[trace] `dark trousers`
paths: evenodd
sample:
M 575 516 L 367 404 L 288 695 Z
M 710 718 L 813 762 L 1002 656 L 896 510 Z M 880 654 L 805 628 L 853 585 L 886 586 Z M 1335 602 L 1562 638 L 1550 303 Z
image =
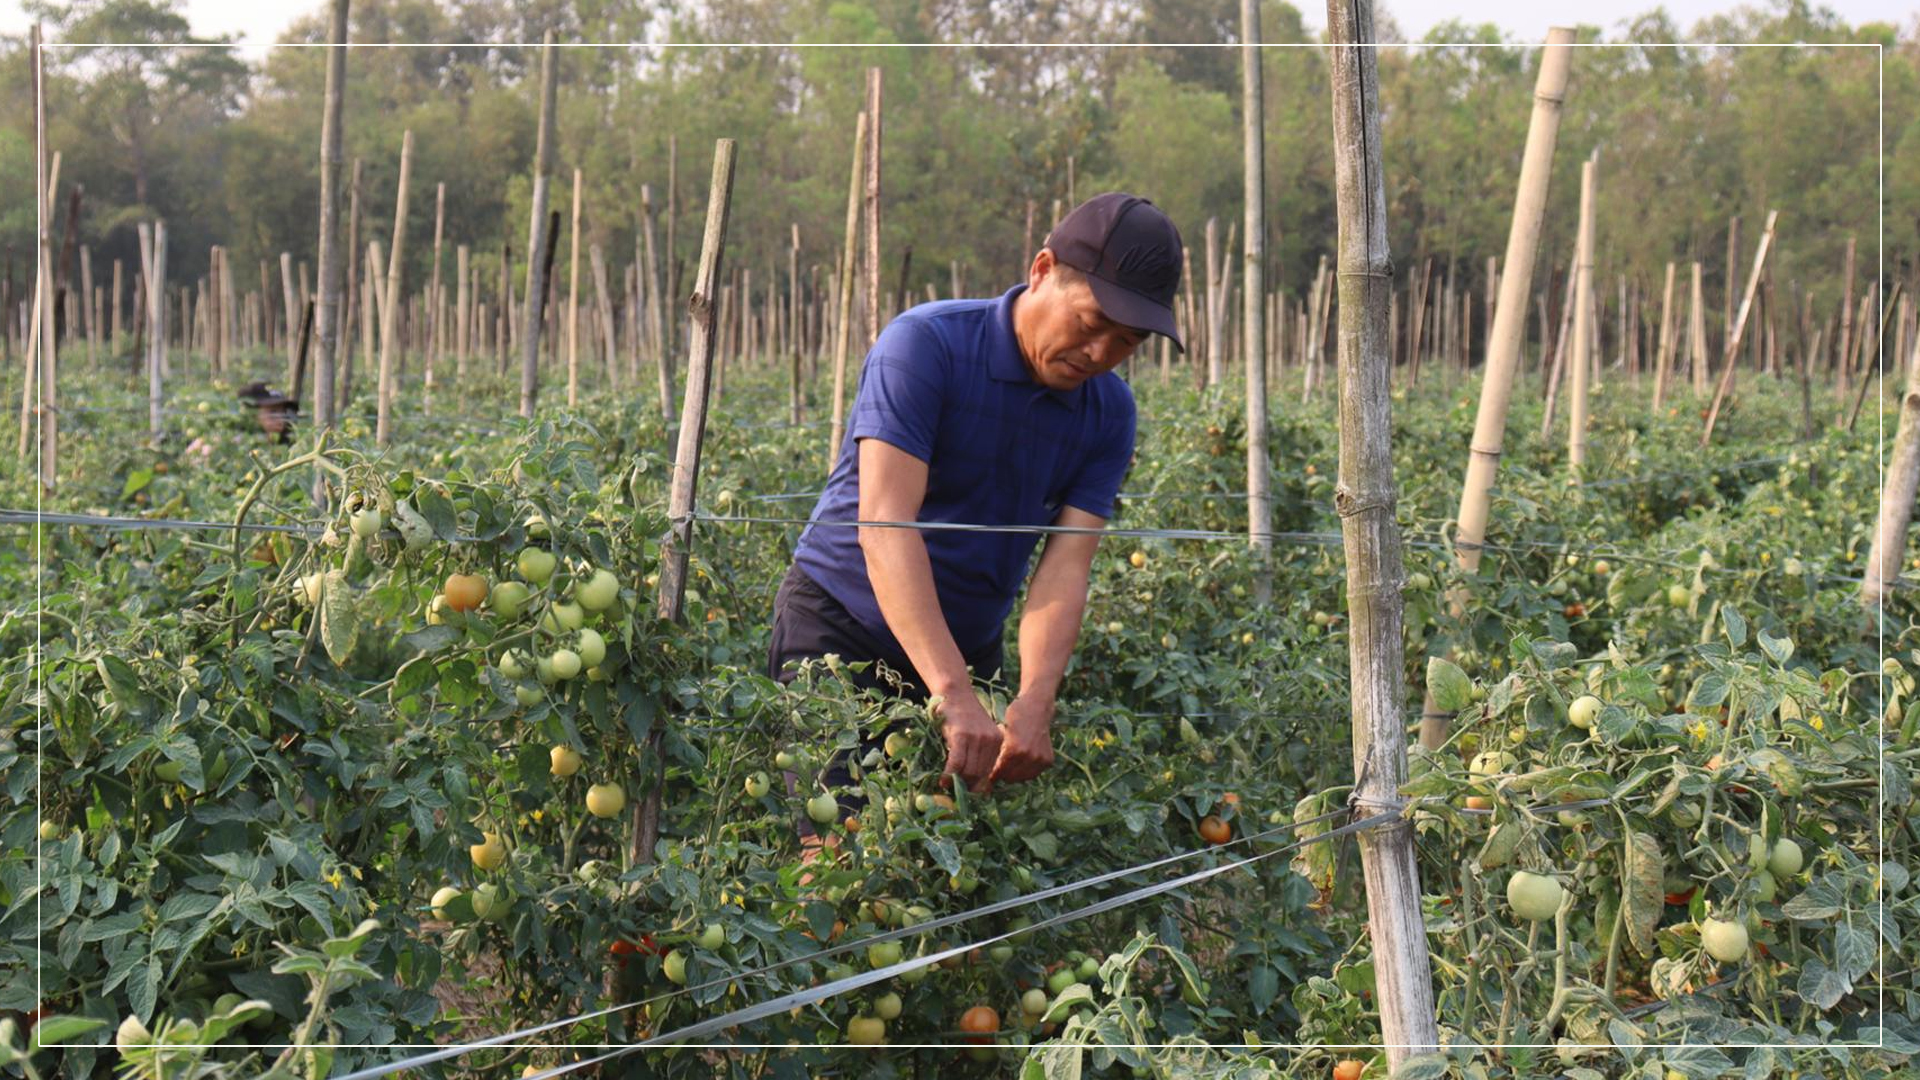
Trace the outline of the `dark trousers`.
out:
M 929 697 L 909 659 L 896 647 L 875 637 L 842 605 L 795 565 L 791 567 L 776 593 L 768 660 L 768 675 L 786 685 L 796 676 L 791 664 L 835 653 L 848 662 L 879 662 L 903 679 L 897 689 L 873 668 L 845 675 L 853 686 L 879 689 L 916 703 L 924 703 Z M 862 758 L 883 743 L 888 729 L 863 731 L 858 751 L 835 753 L 820 778 L 830 787 L 844 787 L 852 784 L 848 766 L 855 753 Z M 990 680 L 998 675 L 1003 661 L 1002 643 L 996 638 L 990 645 L 964 657 L 976 680 Z M 838 796 L 843 810 L 851 815 L 864 807 L 864 798 L 847 792 Z M 813 835 L 812 823 L 803 817 L 798 824 L 802 835 Z M 786 774 L 789 796 L 796 791 L 797 779 L 792 773 Z

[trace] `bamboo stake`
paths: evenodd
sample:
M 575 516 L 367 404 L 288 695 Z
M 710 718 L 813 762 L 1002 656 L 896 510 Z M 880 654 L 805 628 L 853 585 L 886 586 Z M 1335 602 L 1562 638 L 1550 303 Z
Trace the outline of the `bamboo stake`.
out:
M 165 290 L 167 251 L 166 227 L 164 220 L 156 219 L 151 228 L 150 251 L 151 262 L 147 274 L 148 350 L 149 436 L 156 444 L 164 438 L 163 403 L 163 378 L 167 345 Z
M 1218 230 L 1218 218 L 1209 216 L 1205 231 L 1205 265 L 1206 275 L 1205 292 L 1206 318 L 1208 329 L 1207 338 L 1205 386 L 1219 385 L 1223 360 L 1221 339 L 1224 310 L 1220 300 L 1223 290 L 1221 283 L 1224 255 L 1220 249 Z
M 790 393 L 789 422 L 797 428 L 802 422 L 802 367 L 803 335 L 799 268 L 800 236 L 797 223 L 790 223 L 791 234 L 788 258 L 787 350 L 790 364 Z
M 578 407 L 578 331 L 579 309 L 579 251 L 582 171 L 576 167 L 573 171 L 570 246 L 569 298 L 567 312 L 567 403 L 570 410 Z
M 1670 371 L 1672 338 L 1673 294 L 1675 278 L 1675 263 L 1669 260 L 1666 269 L 1659 328 L 1658 343 L 1655 360 L 1656 365 L 1652 401 L 1652 408 L 1656 415 L 1662 404 Z
M 590 246 L 590 259 L 597 304 L 599 333 L 605 378 L 610 387 L 615 383 L 616 370 L 614 365 L 616 354 L 613 316 L 604 253 L 597 243 Z
M 295 281 L 293 275 L 293 260 L 290 252 L 282 251 L 280 256 L 283 308 L 287 325 L 284 344 L 286 369 L 285 376 L 287 383 L 291 385 L 298 346 L 294 331 L 295 310 L 297 306 Z
M 541 107 L 537 138 L 529 228 L 527 283 L 522 324 L 520 416 L 529 419 L 533 417 L 538 390 L 538 354 L 541 330 L 540 317 L 548 287 L 545 268 L 551 256 L 541 248 L 548 215 L 548 175 L 552 168 L 556 102 L 557 60 L 554 33 L 550 28 L 543 37 L 541 72 Z
M 655 248 L 655 227 L 651 188 L 643 184 L 641 189 L 645 254 L 646 309 L 651 330 L 650 337 L 656 360 L 659 400 L 663 419 L 670 418 L 674 362 L 664 316 L 665 303 L 661 291 L 661 267 Z
M 54 291 L 51 256 L 51 229 L 60 168 L 60 154 L 55 152 L 49 167 L 47 160 L 45 121 L 44 49 L 41 25 L 37 20 L 31 29 L 32 92 L 34 116 L 36 195 L 38 233 L 33 321 L 25 357 L 26 376 L 23 380 L 19 457 L 25 462 L 33 416 L 39 416 L 40 478 L 44 490 L 51 487 L 53 474 L 46 456 L 48 423 L 54 419 L 48 409 L 52 403 L 45 394 L 55 356 Z M 37 386 L 39 390 L 38 407 L 34 407 Z
M 1565 97 L 1574 33 L 1570 28 L 1551 27 L 1540 56 L 1532 109 L 1500 279 L 1500 291 L 1488 337 L 1480 399 L 1457 517 L 1455 560 L 1469 578 L 1477 572 L 1481 561 L 1494 484 L 1503 447 L 1507 415 L 1524 342 L 1527 302 L 1539 247 L 1558 126 Z M 1429 697 L 1423 708 L 1421 743 L 1432 750 L 1445 742 L 1449 719 Z M 1449 596 L 1451 610 L 1463 612 L 1469 595 L 1463 589 Z
M 1852 343 L 1856 238 L 1850 234 L 1847 240 L 1843 262 L 1843 294 L 1840 311 L 1840 325 L 1836 342 L 1835 373 L 1835 386 L 1838 393 L 1844 395 L 1848 389 L 1850 375 L 1849 364 Z
M 1732 384 L 1737 361 L 1737 353 L 1765 265 L 1767 255 L 1773 239 L 1778 212 L 1769 210 L 1764 230 L 1734 323 L 1729 328 L 1724 357 L 1722 376 L 1714 397 L 1700 441 L 1703 447 L 1709 443 L 1721 409 Z
M 1568 451 L 1570 468 L 1576 477 L 1585 465 L 1589 372 L 1593 351 L 1590 336 L 1593 332 L 1593 192 L 1595 160 L 1590 156 L 1582 165 L 1581 181 L 1579 238 L 1577 244 L 1575 283 L 1576 305 L 1570 395 Z
M 322 259 L 322 301 L 317 316 L 317 336 L 322 354 L 316 372 L 316 424 L 323 429 L 333 426 L 349 397 L 353 365 L 352 319 L 362 306 L 359 235 L 362 160 L 354 159 L 348 192 L 349 208 L 345 250 L 333 247 L 335 228 L 326 229 L 321 252 L 336 251 L 333 286 L 338 292 L 338 300 L 329 296 L 328 269 Z M 335 0 L 333 35 L 336 46 L 329 53 L 329 87 L 343 86 L 347 0 Z M 323 136 L 323 192 L 327 191 L 327 160 L 337 175 L 340 160 L 337 146 L 329 159 L 327 141 L 338 136 Z M 323 197 L 322 216 L 326 220 L 328 203 Z M 334 80 L 333 64 L 339 63 L 338 80 Z M 345 276 L 344 289 L 340 288 L 341 271 Z M 333 378 L 336 363 L 339 369 L 338 378 Z
M 1847 431 L 1853 431 L 1869 390 L 1875 386 L 1882 371 L 1881 355 L 1888 322 L 1894 306 L 1890 301 L 1897 299 L 1902 286 L 1897 280 L 1893 287 L 1893 296 L 1881 300 L 1879 294 L 1880 280 L 1870 283 L 1868 295 L 1864 300 L 1861 322 L 1861 332 L 1857 340 L 1861 355 L 1858 369 L 1861 378 L 1845 423 Z M 1872 317 L 1875 310 L 1882 312 L 1879 320 Z
M 1328 0 L 1327 27 L 1339 233 L 1339 479 L 1336 496 L 1347 562 L 1355 784 L 1352 802 L 1357 811 L 1371 814 L 1405 807 L 1399 791 L 1407 772 L 1403 721 L 1403 570 L 1393 474 L 1390 358 L 1385 354 L 1387 303 L 1392 284 L 1380 142 L 1380 110 L 1371 0 Z M 1390 1071 L 1397 1071 L 1405 1060 L 1439 1045 L 1412 821 L 1400 817 L 1357 836 L 1364 871 L 1382 1039 Z
M 395 213 L 381 312 L 381 334 L 376 413 L 376 443 L 383 447 L 389 444 L 391 435 L 391 405 L 395 381 L 394 365 L 398 344 L 403 272 L 403 259 L 413 137 L 409 128 L 403 134 Z
M 110 351 L 117 350 L 123 332 L 122 311 L 123 280 L 122 275 L 122 261 L 117 258 L 113 260 L 111 293 L 108 311 L 108 338 Z
M 1880 609 L 1899 574 L 1906 556 L 1908 529 L 1920 484 L 1920 341 L 1907 361 L 1905 388 L 1900 404 L 1896 438 L 1884 477 L 1882 495 L 1859 599 L 1863 607 Z
M 423 412 L 431 413 L 432 407 L 436 362 L 443 346 L 441 274 L 445 202 L 445 182 L 437 182 L 436 197 L 433 254 L 427 304 L 428 309 L 425 327 Z
M 857 116 L 853 153 L 853 173 L 849 186 L 843 254 L 838 280 L 839 290 L 839 305 L 837 314 L 833 393 L 830 433 L 826 463 L 829 471 L 834 467 L 841 450 L 846 399 L 847 372 L 851 330 L 855 256 L 859 241 L 861 181 L 866 151 L 867 115 L 863 112 Z
M 97 366 L 98 322 L 92 303 L 94 291 L 90 253 L 90 245 L 82 244 L 79 249 L 81 268 L 81 290 L 88 369 L 93 370 Z
M 882 69 L 870 66 L 867 70 L 866 91 L 866 108 L 868 115 L 865 200 L 866 340 L 864 348 L 871 348 L 877 338 L 881 324 L 881 213 L 882 107 Z
M 720 284 L 734 175 L 735 141 L 728 138 L 717 140 L 701 257 L 689 309 L 689 368 L 673 464 L 668 513 L 670 531 L 662 545 L 656 594 L 657 612 L 661 619 L 676 622 L 682 619 L 688 562 L 692 539 L 693 513 L 706 422 L 717 314 L 713 299 Z M 654 781 L 634 810 L 633 845 L 627 854 L 630 866 L 651 860 L 659 836 L 664 718 L 652 726 L 644 757 Z
M 1550 435 L 1555 417 L 1559 388 L 1567 360 L 1573 316 L 1578 297 L 1575 289 L 1577 270 L 1574 262 L 1570 261 L 1564 292 L 1563 303 L 1554 348 L 1551 368 L 1544 385 L 1545 401 L 1541 431 L 1543 442 Z M 1577 260 L 1577 245 L 1573 260 Z
M 471 303 L 470 282 L 470 245 L 461 244 L 456 247 L 456 279 L 455 324 L 454 328 L 456 377 L 465 386 L 470 336 Z
M 1689 310 L 1689 370 L 1695 397 L 1704 396 L 1707 387 L 1708 373 L 1707 367 L 1702 264 L 1695 260 L 1691 265 L 1691 290 Z
M 1266 293 L 1264 277 L 1265 239 L 1264 124 L 1261 36 L 1258 0 L 1241 0 L 1243 99 L 1243 177 L 1245 229 L 1243 280 L 1243 345 L 1246 374 L 1246 395 L 1249 540 L 1259 565 L 1256 574 L 1256 602 L 1263 605 L 1271 600 L 1272 509 L 1269 488 Z

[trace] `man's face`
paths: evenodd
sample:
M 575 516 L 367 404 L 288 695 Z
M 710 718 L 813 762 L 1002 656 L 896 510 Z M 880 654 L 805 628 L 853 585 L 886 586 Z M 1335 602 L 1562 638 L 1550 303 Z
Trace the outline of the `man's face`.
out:
M 1067 283 L 1043 251 L 1044 271 L 1037 261 L 1028 294 L 1034 314 L 1026 341 L 1026 361 L 1034 380 L 1052 390 L 1071 391 L 1090 378 L 1113 370 L 1128 358 L 1147 336 L 1143 331 L 1112 322 L 1105 315 L 1091 289 L 1084 281 Z

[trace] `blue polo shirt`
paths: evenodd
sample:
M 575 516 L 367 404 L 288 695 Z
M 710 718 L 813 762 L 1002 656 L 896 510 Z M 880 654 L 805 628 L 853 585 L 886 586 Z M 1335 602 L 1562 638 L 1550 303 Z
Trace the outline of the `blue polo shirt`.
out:
M 1106 519 L 1133 457 L 1136 409 L 1129 385 L 1114 372 L 1096 376 L 1070 392 L 1050 390 L 1033 381 L 1015 339 L 1011 311 L 1024 283 L 995 299 L 942 301 L 916 306 L 887 325 L 865 360 L 843 447 L 796 551 L 796 564 L 883 642 L 899 648 L 876 603 L 856 528 L 817 523 L 859 520 L 858 440 L 875 437 L 928 463 L 930 475 L 919 521 L 1006 525 L 1051 525 L 1067 505 Z M 1040 535 L 923 530 L 938 599 L 957 646 L 966 654 L 987 647 L 1002 634 Z

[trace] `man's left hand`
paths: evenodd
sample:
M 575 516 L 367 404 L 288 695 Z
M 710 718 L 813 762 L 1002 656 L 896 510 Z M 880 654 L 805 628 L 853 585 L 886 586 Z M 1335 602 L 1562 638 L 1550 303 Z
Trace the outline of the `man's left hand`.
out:
M 1031 780 L 1052 766 L 1055 756 L 1051 741 L 1050 729 L 1055 709 L 1053 702 L 1021 697 L 1014 700 L 1007 706 L 1003 720 L 1004 736 L 991 778 L 992 783 L 1016 783 Z

